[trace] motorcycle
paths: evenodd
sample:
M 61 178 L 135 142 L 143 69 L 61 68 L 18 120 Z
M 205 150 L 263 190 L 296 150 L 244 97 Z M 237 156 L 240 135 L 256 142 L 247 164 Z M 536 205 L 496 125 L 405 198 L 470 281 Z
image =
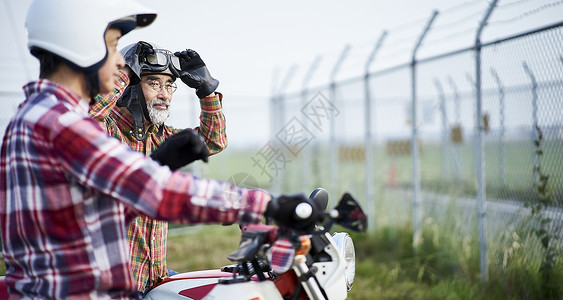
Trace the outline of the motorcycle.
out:
M 178 274 L 165 279 L 150 290 L 144 298 L 149 300 L 164 299 L 201 300 L 230 299 L 250 299 L 254 300 L 297 299 L 328 300 L 345 299 L 353 284 L 355 275 L 355 251 L 352 239 L 348 233 L 342 232 L 330 233 L 332 226 L 336 224 L 357 232 L 365 232 L 367 225 L 367 218 L 357 201 L 348 193 L 344 194 L 335 208 L 327 212 L 328 194 L 322 187 L 311 192 L 307 203 L 301 203 L 295 208 L 294 219 L 318 218 L 318 222 L 325 222 L 322 226 L 317 225 L 305 231 L 292 229 L 279 225 L 272 225 L 271 219 L 264 224 L 249 224 L 241 227 L 242 235 L 239 247 L 226 258 L 235 263 L 217 270 L 198 271 Z

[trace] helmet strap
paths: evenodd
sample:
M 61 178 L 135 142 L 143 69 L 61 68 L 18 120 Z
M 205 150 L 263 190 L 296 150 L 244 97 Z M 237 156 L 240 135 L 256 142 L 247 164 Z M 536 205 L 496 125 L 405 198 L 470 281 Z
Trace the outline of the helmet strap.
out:
M 132 98 L 127 107 L 131 113 L 134 121 L 133 135 L 137 140 L 141 141 L 146 139 L 146 134 L 144 128 L 144 119 L 151 120 L 148 116 L 148 110 L 146 107 L 146 103 L 140 82 L 131 87 L 131 98 Z
M 144 128 L 144 122 L 143 111 L 141 103 L 144 102 L 144 97 L 140 86 L 137 84 L 135 85 L 130 85 L 125 89 L 120 98 L 116 101 L 116 106 L 121 107 L 126 107 L 131 114 L 133 121 L 133 127 L 130 133 L 136 140 L 142 141 L 146 138 L 146 134 Z

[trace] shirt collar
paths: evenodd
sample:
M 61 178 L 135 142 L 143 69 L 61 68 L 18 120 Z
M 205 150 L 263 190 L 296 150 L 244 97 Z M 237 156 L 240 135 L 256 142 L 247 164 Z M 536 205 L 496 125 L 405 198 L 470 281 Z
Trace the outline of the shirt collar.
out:
M 59 84 L 54 82 L 47 79 L 39 79 L 39 80 L 30 82 L 22 87 L 26 98 L 38 93 L 47 93 L 55 95 L 56 98 L 61 101 L 66 102 L 74 106 L 79 106 L 82 110 L 88 111 L 89 107 L 88 101 L 82 98 L 76 93 L 70 90 Z

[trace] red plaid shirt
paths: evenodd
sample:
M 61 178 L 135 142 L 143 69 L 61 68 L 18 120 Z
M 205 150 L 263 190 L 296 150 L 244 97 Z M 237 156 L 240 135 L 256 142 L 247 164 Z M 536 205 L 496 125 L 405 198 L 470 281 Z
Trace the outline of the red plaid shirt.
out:
M 40 80 L 24 86 L 27 99 L 22 103 L 6 129 L 0 153 L 0 219 L 6 267 L 6 281 L 12 298 L 46 298 L 103 299 L 107 298 L 126 299 L 138 297 L 128 261 L 128 246 L 126 231 L 128 212 L 142 213 L 152 218 L 186 223 L 259 223 L 270 197 L 266 192 L 235 187 L 227 183 L 198 178 L 179 172 L 173 172 L 107 135 L 99 123 L 88 116 L 88 102 L 67 89 L 47 80 Z
M 166 260 L 166 249 L 168 227 L 167 222 L 152 219 L 141 215 L 129 224 L 127 233 L 130 246 L 130 254 L 132 273 L 139 291 L 144 292 L 147 285 L 153 286 L 164 278 L 168 276 Z M 129 79 L 124 72 L 120 72 L 120 87 L 113 92 L 97 97 L 96 102 L 90 109 L 91 116 L 103 123 L 109 134 L 127 144 L 131 149 L 148 155 L 167 138 L 181 130 L 168 126 L 164 126 L 162 134 L 158 134 L 159 127 L 152 125 L 148 128 L 145 140 L 139 141 L 133 135 L 133 117 L 127 108 L 116 106 L 116 102 L 129 83 Z M 200 100 L 201 111 L 199 127 L 194 128 L 204 139 L 211 154 L 215 154 L 226 148 L 227 142 L 225 127 L 225 120 L 222 110 L 222 95 L 218 94 Z

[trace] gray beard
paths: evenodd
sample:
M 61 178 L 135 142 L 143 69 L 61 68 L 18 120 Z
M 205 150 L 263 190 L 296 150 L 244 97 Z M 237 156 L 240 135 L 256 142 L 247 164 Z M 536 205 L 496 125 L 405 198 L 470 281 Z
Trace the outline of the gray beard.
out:
M 157 109 L 153 107 L 153 105 L 158 104 L 163 104 L 167 105 L 170 104 L 166 101 L 157 99 L 153 99 L 147 107 L 151 123 L 157 126 L 159 126 L 163 125 L 165 121 L 166 121 L 170 114 L 170 110 L 168 105 L 168 109 L 164 110 Z

